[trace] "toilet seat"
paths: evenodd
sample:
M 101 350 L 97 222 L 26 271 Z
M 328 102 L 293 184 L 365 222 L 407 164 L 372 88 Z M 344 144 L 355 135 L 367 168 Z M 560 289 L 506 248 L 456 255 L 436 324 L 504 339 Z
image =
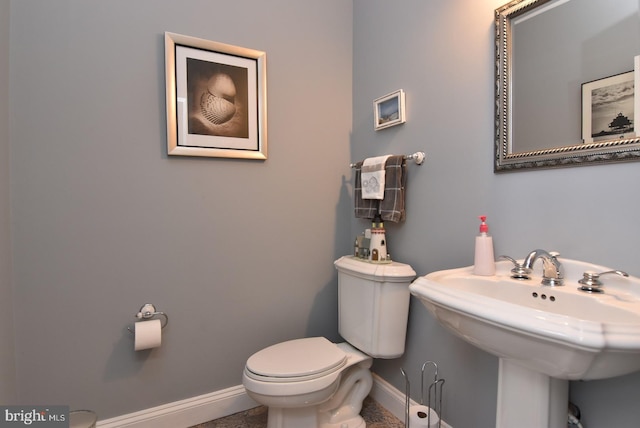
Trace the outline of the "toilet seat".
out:
M 245 372 L 249 378 L 264 382 L 285 383 L 306 381 L 326 376 L 343 368 L 347 362 L 347 354 L 335 344 L 323 337 L 313 337 L 287 341 L 270 346 L 254 354 L 247 360 Z

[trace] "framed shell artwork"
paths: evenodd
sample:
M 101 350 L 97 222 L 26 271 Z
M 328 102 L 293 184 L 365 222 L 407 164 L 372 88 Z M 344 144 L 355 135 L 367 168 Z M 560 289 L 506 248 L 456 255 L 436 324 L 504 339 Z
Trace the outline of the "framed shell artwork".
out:
M 167 121 L 167 155 L 233 158 L 267 160 L 266 77 L 266 52 L 259 51 L 177 34 L 165 32 L 166 105 Z

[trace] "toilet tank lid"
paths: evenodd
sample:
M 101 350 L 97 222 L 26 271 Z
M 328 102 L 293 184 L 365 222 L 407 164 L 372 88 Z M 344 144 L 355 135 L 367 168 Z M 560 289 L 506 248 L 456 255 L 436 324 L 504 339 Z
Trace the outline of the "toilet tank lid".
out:
M 263 376 L 278 378 L 290 378 L 308 376 L 331 371 L 344 365 L 347 358 L 346 353 L 335 344 L 323 337 L 313 337 L 287 341 L 270 346 L 252 355 L 247 361 L 246 366 L 251 372 Z
M 344 256 L 334 262 L 335 267 L 340 271 L 376 281 L 397 282 L 402 282 L 411 281 L 416 278 L 416 273 L 410 265 L 394 261 L 390 263 L 374 263 L 351 256 Z

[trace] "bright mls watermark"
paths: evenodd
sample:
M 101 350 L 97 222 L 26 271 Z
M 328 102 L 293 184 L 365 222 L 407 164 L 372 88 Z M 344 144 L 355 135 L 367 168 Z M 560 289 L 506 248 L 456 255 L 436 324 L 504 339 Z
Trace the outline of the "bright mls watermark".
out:
M 0 428 L 34 427 L 35 428 L 69 428 L 69 406 L 31 406 L 33 405 L 19 406 L 0 406 Z

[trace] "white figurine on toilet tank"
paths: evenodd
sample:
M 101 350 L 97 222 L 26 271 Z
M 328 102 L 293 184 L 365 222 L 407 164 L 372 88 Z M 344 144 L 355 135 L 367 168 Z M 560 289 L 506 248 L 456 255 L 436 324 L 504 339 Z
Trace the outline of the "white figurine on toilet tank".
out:
M 348 343 L 335 344 L 322 337 L 298 339 L 274 345 L 257 352 L 248 359 L 243 375 L 243 383 L 249 395 L 259 403 L 268 406 L 268 428 L 363 428 L 367 425 L 359 414 L 363 401 L 372 389 L 372 379 L 370 369 L 373 358 L 398 358 L 404 353 L 410 295 L 408 286 L 417 274 L 409 265 L 395 262 L 384 264 L 369 263 L 350 256 L 344 256 L 334 263 L 338 271 L 339 333 Z

